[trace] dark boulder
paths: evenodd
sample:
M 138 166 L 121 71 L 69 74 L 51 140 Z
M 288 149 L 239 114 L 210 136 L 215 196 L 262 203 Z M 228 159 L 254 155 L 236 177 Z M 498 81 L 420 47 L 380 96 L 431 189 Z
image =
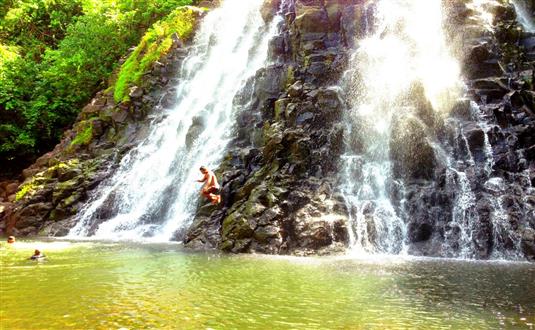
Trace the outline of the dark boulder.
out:
M 427 138 L 424 125 L 420 121 L 413 117 L 403 117 L 395 120 L 392 130 L 392 135 L 390 143 L 390 154 L 393 164 L 393 172 L 396 177 L 411 180 L 425 179 L 428 180 L 433 178 L 435 165 L 436 161 L 433 149 Z
M 329 18 L 326 11 L 320 6 L 305 5 L 299 2 L 296 6 L 296 13 L 295 24 L 297 29 L 302 35 L 320 33 L 325 33 L 329 32 Z
M 527 259 L 531 261 L 535 261 L 535 229 L 528 228 L 523 231 L 521 241 L 521 245 L 522 251 Z

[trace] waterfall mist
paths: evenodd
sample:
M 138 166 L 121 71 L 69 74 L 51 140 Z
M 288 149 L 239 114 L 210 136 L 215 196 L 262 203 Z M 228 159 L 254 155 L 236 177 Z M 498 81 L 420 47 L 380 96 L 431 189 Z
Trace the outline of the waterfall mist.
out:
M 520 24 L 522 25 L 526 32 L 535 33 L 535 21 L 532 13 L 530 13 L 529 6 L 525 0 L 511 0 L 517 14 L 517 18 Z

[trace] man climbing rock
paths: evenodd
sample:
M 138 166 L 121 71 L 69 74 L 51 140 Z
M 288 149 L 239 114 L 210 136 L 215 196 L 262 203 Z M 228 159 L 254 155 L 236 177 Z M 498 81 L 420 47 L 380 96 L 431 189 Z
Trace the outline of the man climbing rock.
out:
M 197 182 L 206 182 L 201 191 L 201 194 L 206 198 L 214 205 L 221 203 L 221 196 L 215 193 L 219 192 L 220 187 L 216 177 L 214 173 L 201 165 L 200 170 L 204 177 L 200 180 L 197 180 Z

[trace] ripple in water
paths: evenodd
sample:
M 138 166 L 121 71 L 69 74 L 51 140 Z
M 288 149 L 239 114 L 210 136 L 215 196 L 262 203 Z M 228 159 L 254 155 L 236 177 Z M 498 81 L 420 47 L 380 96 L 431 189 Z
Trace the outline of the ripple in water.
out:
M 26 260 L 38 242 L 24 242 L 19 246 L 1 246 L 2 284 L 0 288 L 2 324 L 6 329 L 81 328 L 214 328 L 306 328 L 433 329 L 454 328 L 458 329 L 533 328 L 535 317 L 535 267 L 529 263 L 471 262 L 450 260 L 389 258 L 384 261 L 380 259 L 267 257 L 263 256 L 227 256 L 215 254 L 193 254 L 182 251 L 175 245 L 138 245 L 70 243 L 69 248 L 43 251 L 48 255 L 48 262 L 37 263 Z

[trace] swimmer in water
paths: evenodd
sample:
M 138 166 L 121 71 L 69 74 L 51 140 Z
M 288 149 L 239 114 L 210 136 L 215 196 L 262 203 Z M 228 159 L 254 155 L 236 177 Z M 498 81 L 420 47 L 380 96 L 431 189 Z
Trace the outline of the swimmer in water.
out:
M 15 243 L 15 237 L 13 236 L 9 236 L 7 240 L 8 245 L 9 244 L 11 244 Z
M 35 255 L 32 255 L 29 259 L 33 260 L 37 260 L 42 259 L 46 257 L 44 254 L 41 254 L 41 251 L 37 249 L 35 249 L 34 254 Z

